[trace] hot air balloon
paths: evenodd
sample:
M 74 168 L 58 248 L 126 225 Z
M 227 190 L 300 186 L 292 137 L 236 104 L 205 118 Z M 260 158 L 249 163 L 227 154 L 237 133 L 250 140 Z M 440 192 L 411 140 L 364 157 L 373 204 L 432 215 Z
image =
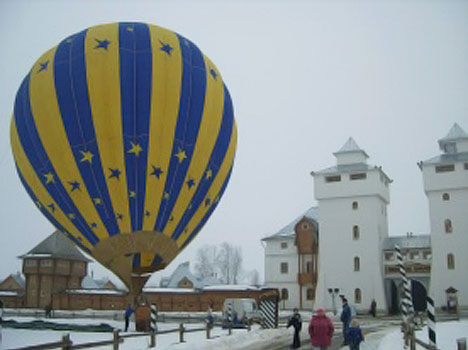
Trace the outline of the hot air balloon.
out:
M 189 40 L 167 29 L 143 23 L 114 23 L 92 27 L 66 38 L 57 46 L 43 54 L 33 66 L 17 92 L 11 126 L 11 145 L 19 177 L 26 190 L 39 209 L 52 224 L 98 261 L 116 274 L 134 294 L 138 294 L 152 272 L 163 269 L 192 241 L 216 208 L 230 178 L 235 154 L 237 135 L 231 98 L 216 66 Z

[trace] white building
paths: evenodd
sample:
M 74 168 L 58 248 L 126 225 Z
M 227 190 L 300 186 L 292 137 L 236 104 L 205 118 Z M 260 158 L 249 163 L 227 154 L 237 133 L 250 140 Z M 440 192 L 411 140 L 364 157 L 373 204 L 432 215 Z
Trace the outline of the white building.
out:
M 387 208 L 389 201 L 389 185 L 391 181 L 381 168 L 367 164 L 368 156 L 351 137 L 340 150 L 334 154 L 337 161 L 335 166 L 312 173 L 314 180 L 314 193 L 320 209 L 319 260 L 319 269 L 316 299 L 317 305 L 330 309 L 334 308 L 331 292 L 337 290 L 348 299 L 359 310 L 368 309 L 372 299 L 376 300 L 379 309 L 387 310 L 384 288 L 382 261 L 382 246 L 384 239 L 388 237 Z
M 439 140 L 439 146 L 443 153 L 437 157 L 418 163 L 422 171 L 424 186 L 424 191 L 428 197 L 432 248 L 432 263 L 429 293 L 434 299 L 437 307 L 446 305 L 446 289 L 452 287 L 458 290 L 458 303 L 463 306 L 468 306 L 468 158 L 468 135 L 456 123 L 451 129 L 446 137 Z

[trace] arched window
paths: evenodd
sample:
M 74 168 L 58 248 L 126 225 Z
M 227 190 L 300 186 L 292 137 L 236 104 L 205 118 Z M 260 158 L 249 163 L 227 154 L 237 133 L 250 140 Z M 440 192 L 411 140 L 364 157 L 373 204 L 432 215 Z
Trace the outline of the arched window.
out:
M 357 210 L 358 208 L 358 202 L 357 201 L 353 201 L 352 204 L 352 208 L 353 210 Z
M 360 258 L 358 257 L 354 257 L 354 271 L 360 271 Z
M 359 239 L 360 235 L 360 230 L 358 225 L 354 225 L 353 228 L 353 239 L 355 240 Z
M 455 259 L 453 254 L 451 253 L 450 252 L 447 256 L 447 268 L 451 270 L 455 269 Z
M 452 227 L 452 223 L 450 219 L 446 219 L 444 222 L 445 232 L 448 233 L 452 233 L 453 228 Z
M 443 193 L 442 198 L 444 201 L 449 201 L 450 199 L 450 194 L 448 193 Z
M 288 300 L 289 298 L 289 294 L 288 289 L 284 288 L 281 291 L 281 299 L 284 300 Z
M 362 298 L 361 291 L 359 288 L 356 288 L 354 292 L 354 300 L 355 298 L 354 302 L 357 304 L 360 304 L 362 302 Z

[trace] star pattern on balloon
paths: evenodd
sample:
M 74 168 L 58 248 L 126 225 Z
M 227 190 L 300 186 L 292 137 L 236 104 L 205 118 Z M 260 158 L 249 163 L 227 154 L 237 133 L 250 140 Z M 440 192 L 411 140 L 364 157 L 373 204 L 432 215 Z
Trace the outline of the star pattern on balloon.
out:
M 129 197 L 132 198 L 136 198 L 136 192 L 134 191 L 129 191 Z
M 164 192 L 163 199 L 168 200 L 170 198 L 170 194 L 168 192 Z
M 116 219 L 119 220 L 123 220 L 123 214 L 119 213 L 116 214 Z
M 90 224 L 91 228 L 97 228 L 98 224 L 97 226 L 97 223 L 93 222 Z
M 218 74 L 213 68 L 210 68 L 210 72 L 211 76 L 215 79 L 213 80 L 217 80 Z
M 81 155 L 82 153 L 82 159 L 81 157 L 80 162 L 86 162 L 92 163 L 92 159 L 94 155 L 89 151 L 80 151 Z
M 119 179 L 121 172 L 118 168 L 114 169 L 110 168 L 108 169 L 112 172 L 111 173 L 109 177 L 109 179 L 112 178 L 116 178 L 117 180 L 121 180 Z
M 161 45 L 160 50 L 164 52 L 168 55 L 171 55 L 171 52 L 173 49 L 170 45 L 165 43 L 160 40 L 159 41 L 162 46 Z
M 159 167 L 157 167 L 153 165 L 151 165 L 153 170 L 150 174 L 150 175 L 155 176 L 158 180 L 160 177 L 160 176 L 163 172 L 163 170 Z
M 47 70 L 49 62 L 49 60 L 48 60 L 46 61 L 45 61 L 41 63 L 40 62 L 40 67 L 38 71 L 36 72 L 39 73 L 43 71 Z
M 135 142 L 131 142 L 131 147 L 129 151 L 128 149 L 128 153 L 132 153 L 136 156 L 138 157 L 141 152 L 143 151 L 139 143 Z
M 145 212 L 145 217 L 149 217 L 151 215 L 149 211 L 147 209 Z
M 106 39 L 104 40 L 100 40 L 96 38 L 97 39 L 95 39 L 98 44 L 97 45 L 95 48 L 96 49 L 102 48 L 106 50 L 107 52 L 109 44 L 111 43 L 110 41 Z
M 98 197 L 94 198 L 93 197 L 93 201 L 95 205 L 101 205 L 102 203 L 102 199 Z
M 193 187 L 195 184 L 195 182 L 193 178 L 191 178 L 187 181 L 186 182 L 188 189 L 192 189 L 190 188 Z
M 211 203 L 211 199 L 207 197 L 205 200 L 205 207 L 209 206 Z
M 70 182 L 70 181 L 68 182 L 70 186 L 71 184 L 71 191 L 69 192 L 72 192 L 76 190 L 81 190 L 80 185 L 80 183 L 79 182 L 75 180 L 75 181 Z
M 212 178 L 212 171 L 213 170 L 209 169 L 205 172 L 205 178 L 208 180 Z
M 68 213 L 67 215 L 69 219 L 74 220 L 76 217 L 77 216 L 73 213 Z
M 178 151 L 179 152 L 175 154 L 175 157 L 177 157 L 179 161 L 179 163 L 182 163 L 187 157 L 186 153 L 183 149 L 179 148 Z
M 45 182 L 46 184 L 55 183 L 54 174 L 50 172 L 48 173 L 43 174 L 43 175 L 45 178 Z
M 55 205 L 56 204 L 52 203 L 47 206 L 50 208 L 51 212 L 55 212 Z

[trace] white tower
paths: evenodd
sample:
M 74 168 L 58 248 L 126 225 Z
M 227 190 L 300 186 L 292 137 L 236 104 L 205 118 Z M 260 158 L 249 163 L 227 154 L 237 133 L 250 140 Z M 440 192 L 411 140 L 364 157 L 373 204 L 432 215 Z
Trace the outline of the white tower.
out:
M 418 164 L 422 171 L 425 192 L 429 203 L 429 212 L 431 232 L 432 258 L 429 294 L 433 297 L 437 307 L 441 307 L 447 305 L 446 289 L 453 287 L 458 290 L 458 301 L 461 306 L 468 306 L 468 178 L 468 134 L 455 123 L 447 135 L 438 141 L 443 154 Z
M 314 177 L 314 190 L 319 209 L 319 251 L 318 282 L 316 296 L 316 307 L 320 306 L 330 310 L 334 309 L 333 294 L 342 294 L 359 310 L 369 309 L 372 299 L 376 300 L 378 309 L 386 310 L 382 265 L 382 242 L 388 235 L 387 208 L 389 201 L 389 178 L 380 168 L 366 164 L 368 156 L 351 137 L 340 150 L 334 154 L 337 160 L 337 166 L 311 173 Z M 340 299 L 335 296 L 335 305 L 339 308 L 341 304 Z

